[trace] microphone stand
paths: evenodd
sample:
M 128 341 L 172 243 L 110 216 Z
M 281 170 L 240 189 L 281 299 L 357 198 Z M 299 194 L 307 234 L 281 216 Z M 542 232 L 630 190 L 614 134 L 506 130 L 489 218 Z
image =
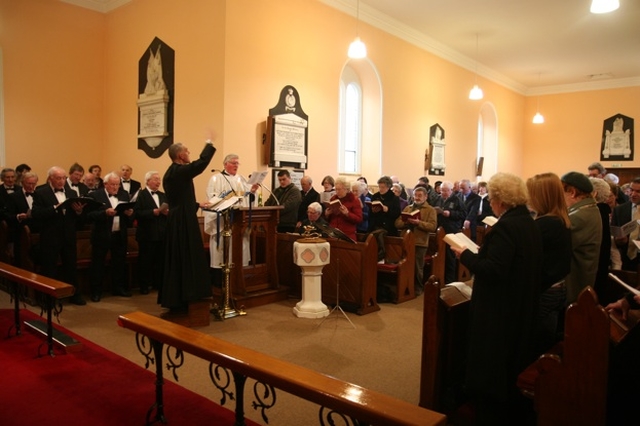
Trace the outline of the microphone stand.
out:
M 271 194 L 276 202 L 276 203 L 279 207 L 280 203 L 278 199 L 272 191 L 271 191 L 266 187 L 261 184 L 259 184 L 261 188 L 262 188 L 266 190 Z

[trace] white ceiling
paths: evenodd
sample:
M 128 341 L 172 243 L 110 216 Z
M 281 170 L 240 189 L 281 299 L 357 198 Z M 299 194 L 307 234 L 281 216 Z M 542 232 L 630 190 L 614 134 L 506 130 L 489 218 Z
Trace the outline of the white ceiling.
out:
M 640 0 L 620 0 L 620 9 L 609 14 L 595 15 L 589 12 L 591 0 L 360 0 L 360 20 L 381 29 L 461 66 L 492 80 L 521 93 L 529 95 L 640 85 Z M 62 0 L 67 2 L 106 12 L 133 0 Z M 319 0 L 328 5 L 356 17 L 357 0 Z M 376 47 L 362 37 L 370 52 L 374 52 Z M 354 37 L 356 23 L 354 19 Z

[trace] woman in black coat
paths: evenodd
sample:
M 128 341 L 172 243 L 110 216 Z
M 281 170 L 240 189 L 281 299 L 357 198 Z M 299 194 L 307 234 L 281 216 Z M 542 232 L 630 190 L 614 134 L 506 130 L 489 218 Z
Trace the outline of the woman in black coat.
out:
M 528 411 L 527 403 L 518 391 L 516 384 L 517 375 L 534 360 L 533 338 L 540 287 L 540 274 L 542 262 L 542 243 L 539 231 L 527 208 L 527 190 L 523 180 L 513 174 L 499 173 L 492 177 L 488 184 L 491 207 L 499 219 L 486 236 L 477 255 L 466 250 L 454 249 L 456 255 L 474 276 L 470 313 L 469 340 L 465 383 L 467 390 L 474 400 L 476 408 L 476 423 L 491 425 L 521 424 Z

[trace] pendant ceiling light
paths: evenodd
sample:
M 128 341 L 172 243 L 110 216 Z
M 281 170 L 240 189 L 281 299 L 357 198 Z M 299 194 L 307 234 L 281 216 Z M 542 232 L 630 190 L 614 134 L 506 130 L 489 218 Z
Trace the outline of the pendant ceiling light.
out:
M 478 87 L 477 80 L 477 70 L 478 48 L 478 34 L 476 34 L 476 56 L 475 61 L 476 59 L 475 68 L 475 83 L 469 94 L 469 99 L 472 100 L 479 100 L 483 99 L 483 93 L 482 89 Z
M 533 124 L 540 124 L 544 123 L 544 117 L 540 114 L 539 109 L 539 94 L 537 97 L 537 104 L 536 111 L 537 111 L 532 120 Z M 539 74 L 538 83 L 540 82 L 540 72 Z
M 358 33 L 359 27 L 359 0 L 357 2 L 357 10 L 356 37 L 354 41 L 350 45 L 348 51 L 348 57 L 352 59 L 361 59 L 367 57 L 367 52 L 365 44 L 361 40 Z
M 619 7 L 619 0 L 593 0 L 590 8 L 590 12 L 595 14 L 599 14 L 608 13 L 617 10 Z

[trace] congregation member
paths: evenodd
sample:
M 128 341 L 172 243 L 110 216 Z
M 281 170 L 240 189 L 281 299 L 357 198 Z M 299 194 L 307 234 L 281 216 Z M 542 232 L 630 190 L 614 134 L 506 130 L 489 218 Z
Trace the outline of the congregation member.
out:
M 13 244 L 14 260 L 15 265 L 21 266 L 22 262 L 20 244 L 20 237 L 23 227 L 28 226 L 31 233 L 39 233 L 40 231 L 37 222 L 33 220 L 32 215 L 34 192 L 38 181 L 38 177 L 35 173 L 29 172 L 24 172 L 22 176 L 22 187 L 9 195 L 6 207 L 7 216 L 7 220 L 9 228 L 9 241 Z
M 453 193 L 453 184 L 449 181 L 443 181 L 440 187 L 441 194 L 434 207 L 437 214 L 437 226 L 443 228 L 446 233 L 460 233 L 463 226 L 463 222 L 467 215 L 464 205 L 460 198 Z M 454 253 L 447 244 L 445 255 L 445 284 L 457 281 L 457 264 Z
M 321 201 L 320 201 L 325 209 L 326 205 L 335 193 L 335 181 L 333 177 L 329 175 L 326 175 L 321 182 L 322 188 L 323 186 L 323 191 L 320 195 Z
M 416 184 L 414 188 L 420 185 L 424 185 L 427 191 L 427 201 L 429 205 L 433 205 L 433 204 L 439 195 L 435 190 L 435 188 L 430 185 L 429 177 L 425 176 L 420 176 L 422 177 L 419 177 Z
M 535 222 L 540 232 L 543 248 L 541 278 L 537 331 L 535 340 L 537 353 L 544 353 L 559 340 L 558 333 L 558 319 L 562 317 L 565 306 L 566 293 L 565 280 L 571 268 L 572 251 L 571 242 L 571 224 L 564 198 L 564 189 L 560 179 L 555 173 L 542 173 L 527 179 L 527 187 L 529 195 L 529 207 L 534 213 Z
M 0 184 L 0 206 L 4 207 L 7 203 L 8 196 L 20 188 L 16 183 L 16 174 L 14 169 L 10 168 L 4 168 L 0 173 L 0 180 L 2 180 L 2 184 Z
M 640 177 L 631 180 L 629 187 L 629 201 L 615 207 L 612 213 L 611 221 L 611 225 L 620 227 L 634 220 L 640 220 Z M 622 261 L 622 269 L 629 271 L 638 271 L 638 248 L 633 241 L 640 239 L 640 226 L 636 226 L 629 235 L 616 238 L 614 241 L 620 252 Z
M 30 166 L 24 163 L 22 163 L 15 167 L 16 179 L 16 184 L 22 187 L 22 183 L 23 175 L 28 172 L 31 172 L 32 170 Z
M 298 209 L 298 221 L 296 225 L 298 228 L 304 220 L 307 219 L 307 214 L 308 206 L 312 203 L 316 202 L 320 202 L 320 195 L 313 187 L 313 179 L 309 176 L 304 176 L 300 179 L 301 193 L 301 202 Z
M 584 174 L 573 171 L 562 176 L 561 180 L 563 184 L 565 202 L 568 208 L 568 213 L 571 223 L 572 245 L 572 260 L 570 272 L 565 281 L 567 293 L 565 305 L 568 305 L 576 301 L 579 294 L 585 287 L 594 285 L 598 268 L 598 262 L 600 254 L 600 248 L 602 237 L 602 226 L 600 213 L 595 200 L 592 196 L 593 186 L 591 182 Z
M 588 177 L 604 178 L 604 177 L 607 173 L 606 169 L 605 168 L 602 164 L 598 162 L 594 162 L 587 167 L 588 169 Z
M 164 174 L 162 184 L 170 207 L 167 221 L 166 236 L 165 265 L 162 286 L 158 294 L 158 303 L 169 310 L 166 316 L 187 314 L 189 302 L 198 301 L 211 296 L 211 285 L 197 216 L 198 208 L 206 207 L 207 203 L 198 203 L 196 199 L 193 179 L 204 171 L 209 164 L 216 150 L 211 140 L 207 140 L 199 158 L 191 162 L 189 149 L 181 143 L 173 143 L 167 151 L 172 163 Z
M 395 226 L 399 229 L 403 229 L 407 228 L 413 230 L 415 237 L 415 294 L 420 296 L 424 291 L 424 279 L 423 275 L 424 267 L 424 260 L 429 244 L 429 233 L 435 232 L 437 225 L 437 215 L 434 208 L 427 203 L 428 191 L 422 184 L 414 188 L 413 193 L 413 203 L 404 209 L 402 213 L 410 213 L 414 211 L 419 211 L 418 215 L 414 217 L 405 219 L 402 216 L 396 219 Z
M 357 180 L 357 181 L 365 184 L 367 189 L 366 191 L 366 195 L 369 199 L 373 195 L 369 190 L 367 178 L 363 176 L 360 176 Z
M 479 223 L 477 219 L 479 206 L 481 201 L 480 196 L 472 191 L 472 185 L 469 179 L 464 179 L 460 181 L 460 192 L 459 196 L 465 207 L 467 214 L 463 223 L 463 229 L 470 229 L 470 236 L 471 240 L 476 241 L 477 227 Z
M 527 208 L 527 190 L 524 182 L 516 175 L 505 173 L 497 173 L 488 182 L 489 195 L 493 211 L 499 216 L 499 220 L 485 237 L 478 253 L 454 248 L 456 255 L 474 276 L 474 281 L 469 314 L 468 349 L 466 360 L 466 388 L 475 403 L 476 425 L 511 425 L 522 424 L 523 420 L 531 414 L 531 402 L 520 393 L 516 385 L 517 376 L 535 359 L 533 344 L 535 318 L 538 303 L 543 253 L 542 243 L 539 231 Z
M 322 216 L 323 211 L 322 206 L 319 202 L 313 202 L 308 206 L 307 211 L 307 218 L 303 220 L 297 229 L 298 234 L 303 234 L 308 228 L 310 232 L 315 232 L 321 235 L 323 235 L 322 227 L 329 225 L 327 221 Z
M 345 178 L 339 176 L 335 181 L 335 194 L 330 200 L 330 204 L 325 210 L 325 215 L 331 227 L 338 229 L 350 238 L 355 241 L 357 240 L 356 233 L 356 227 L 362 220 L 362 210 L 360 200 L 351 192 L 349 184 Z
M 361 181 L 357 181 L 352 184 L 351 191 L 355 196 L 359 199 L 362 210 L 362 220 L 356 227 L 356 233 L 367 233 L 369 229 L 369 222 L 370 206 L 371 200 L 368 195 L 368 187 L 366 183 Z
M 132 172 L 133 171 L 132 167 L 127 164 L 123 164 L 120 168 L 121 185 L 122 189 L 128 193 L 131 200 L 140 189 L 142 187 L 140 182 L 131 178 Z
M 82 179 L 82 183 L 87 187 L 87 193 L 90 193 L 98 189 L 99 187 L 98 183 L 94 174 L 90 172 L 86 172 L 83 177 Z
M 283 233 L 290 232 L 295 232 L 297 221 L 298 208 L 301 201 L 301 193 L 292 182 L 290 174 L 288 170 L 280 170 L 277 174 L 279 185 L 273 192 L 265 203 L 265 206 L 272 206 L 279 205 L 284 207 L 280 212 L 279 222 L 277 226 L 277 232 Z
M 127 205 L 130 201 L 127 193 L 121 189 L 119 176 L 115 171 L 106 175 L 104 181 L 104 188 L 93 192 L 89 196 L 99 202 L 102 206 L 87 213 L 88 221 L 93 224 L 91 232 L 91 264 L 90 268 L 91 300 L 95 302 L 100 302 L 102 295 L 102 286 L 105 274 L 107 254 L 110 254 L 111 284 L 111 291 L 113 295 L 124 297 L 131 297 L 131 293 L 128 288 L 126 269 L 127 235 L 128 229 L 133 223 L 133 209 Z M 120 203 L 128 207 L 121 209 L 117 208 Z
M 611 241 L 610 258 L 610 268 L 613 270 L 622 270 L 622 260 L 620 251 L 616 245 L 615 238 L 612 234 L 610 237 Z M 609 181 L 610 191 L 610 195 L 607 202 L 611 210 L 611 214 L 609 218 L 610 224 L 611 226 L 611 223 L 614 209 L 618 206 L 616 192 L 619 188 L 615 185 Z
M 103 186 L 103 180 L 101 177 L 101 172 L 102 170 L 100 166 L 94 164 L 89 167 L 88 171 L 94 175 L 95 176 L 96 184 L 99 188 Z
M 386 235 L 393 236 L 397 236 L 397 230 L 395 226 L 395 221 L 401 213 L 399 198 L 392 191 L 393 182 L 389 176 L 383 176 L 377 180 L 378 190 L 371 198 L 371 208 L 369 217 L 370 225 L 370 232 L 376 237 L 378 248 L 378 263 L 385 263 L 386 253 L 384 243 L 384 238 Z
M 40 274 L 52 278 L 58 279 L 75 287 L 75 292 L 71 299 L 72 304 L 85 306 L 86 302 L 79 291 L 77 277 L 77 256 L 76 233 L 83 221 L 82 215 L 85 203 L 74 202 L 64 208 L 60 205 L 70 198 L 76 198 L 76 193 L 69 189 L 65 189 L 66 175 L 64 169 L 55 166 L 48 170 L 47 184 L 39 186 L 34 193 L 32 216 L 34 220 L 38 222 L 40 227 L 41 265 Z M 58 276 L 58 264 L 60 260 L 61 266 L 61 276 Z
M 245 177 L 238 173 L 240 162 L 238 154 L 228 154 L 223 161 L 223 170 L 213 174 L 209 180 L 206 190 L 207 199 L 222 198 L 233 196 L 243 197 L 239 204 L 240 206 L 247 207 L 251 204 L 255 205 L 255 201 L 253 196 L 258 188 L 258 184 L 251 186 Z M 224 249 L 221 235 L 224 224 L 222 220 L 218 220 L 218 216 L 216 212 L 204 211 L 204 230 L 210 237 L 209 247 L 210 253 L 210 263 L 212 282 L 217 287 L 222 287 L 222 267 L 224 260 Z M 243 253 L 242 266 L 248 266 L 250 259 L 250 229 L 247 229 L 243 237 Z M 229 253 L 233 252 L 230 245 Z
M 393 183 L 392 186 L 392 190 L 394 194 L 398 197 L 400 205 L 400 209 L 401 211 L 408 206 L 409 202 L 408 202 L 404 188 L 401 183 Z M 403 198 L 403 194 L 405 194 L 404 196 Z
M 490 202 L 488 197 L 487 182 L 482 181 L 478 183 L 477 187 L 478 189 L 478 195 L 481 199 L 478 205 L 478 211 L 476 220 L 478 224 L 482 224 L 484 219 L 488 216 L 495 216 L 491 209 Z
M 84 175 L 84 169 L 79 163 L 75 163 L 70 166 L 68 176 L 65 183 L 65 189 L 69 189 L 76 193 L 75 197 L 82 197 L 87 195 L 89 191 L 88 187 L 83 183 L 81 181 Z
M 607 201 L 611 194 L 610 185 L 603 179 L 599 178 L 589 177 L 594 189 L 593 196 L 600 214 L 602 229 L 598 266 L 595 282 L 593 287 L 597 294 L 599 303 L 604 306 L 614 301 L 616 296 L 610 293 L 609 288 L 610 288 L 608 275 L 611 262 L 611 237 L 610 224 L 611 208 Z
M 158 289 L 162 281 L 164 267 L 165 241 L 166 226 L 169 207 L 165 193 L 159 190 L 161 182 L 160 174 L 156 171 L 148 171 L 145 176 L 145 189 L 140 191 L 134 210 L 137 225 L 136 230 L 136 240 L 138 244 L 138 278 L 139 290 L 141 294 L 148 294 L 151 288 Z

